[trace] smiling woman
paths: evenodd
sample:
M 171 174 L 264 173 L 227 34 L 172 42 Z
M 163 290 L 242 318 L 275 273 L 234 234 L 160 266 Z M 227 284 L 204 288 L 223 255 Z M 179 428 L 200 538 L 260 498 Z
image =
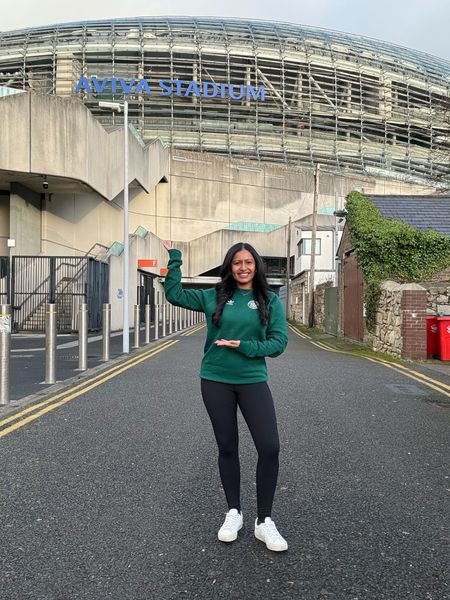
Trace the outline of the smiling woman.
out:
M 238 243 L 228 250 L 220 271 L 221 280 L 216 287 L 204 290 L 184 290 L 181 284 L 181 252 L 173 248 L 170 242 L 163 242 L 170 256 L 164 288 L 167 299 L 172 304 L 206 313 L 207 335 L 200 373 L 203 400 L 212 424 L 219 451 L 219 470 L 229 509 L 224 522 L 218 533 L 219 541 L 234 542 L 243 523 L 240 499 L 240 469 L 238 447 L 237 408 L 239 407 L 248 425 L 258 453 L 258 460 L 256 477 L 258 514 L 255 523 L 255 537 L 264 542 L 271 551 L 285 551 L 288 547 L 271 518 L 271 514 L 278 474 L 279 439 L 272 395 L 267 384 L 268 375 L 265 357 L 276 357 L 285 350 L 287 343 L 287 326 L 283 307 L 277 295 L 270 291 L 266 278 L 263 261 L 254 248 L 247 243 Z

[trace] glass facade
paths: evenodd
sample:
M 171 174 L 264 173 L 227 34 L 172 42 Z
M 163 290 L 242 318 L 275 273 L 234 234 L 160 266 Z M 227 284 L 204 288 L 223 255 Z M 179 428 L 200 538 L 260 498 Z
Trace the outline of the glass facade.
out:
M 241 99 L 133 93 L 128 96 L 130 121 L 145 140 L 157 137 L 174 148 L 219 153 L 241 158 L 309 166 L 320 163 L 335 170 L 425 180 L 448 174 L 449 133 L 450 62 L 420 52 L 364 37 L 293 24 L 220 18 L 154 17 L 71 23 L 0 33 L 0 85 L 71 97 L 80 77 L 139 79 L 145 78 L 152 89 L 156 89 L 160 80 L 181 80 L 198 83 L 265 86 L 266 100 Z M 105 126 L 121 124 L 121 115 L 99 109 L 98 99 L 121 101 L 124 94 L 119 86 L 114 93 L 110 87 L 103 93 L 78 93 L 78 97 Z

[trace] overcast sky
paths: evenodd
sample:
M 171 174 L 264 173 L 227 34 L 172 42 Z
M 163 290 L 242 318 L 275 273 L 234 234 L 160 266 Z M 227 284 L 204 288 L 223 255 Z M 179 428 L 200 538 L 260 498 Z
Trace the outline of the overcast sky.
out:
M 0 0 L 0 30 L 5 31 L 20 28 L 72 21 L 126 17 L 171 15 L 237 17 L 284 21 L 355 33 L 395 43 L 442 57 L 450 60 L 450 0 L 302 0 L 232 0 L 216 3 L 200 0 L 79 0 L 68 2 L 61 0 Z

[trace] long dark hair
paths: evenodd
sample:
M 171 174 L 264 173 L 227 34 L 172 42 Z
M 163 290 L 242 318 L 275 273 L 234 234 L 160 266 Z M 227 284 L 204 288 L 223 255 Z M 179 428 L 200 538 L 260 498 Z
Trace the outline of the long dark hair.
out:
M 269 287 L 266 276 L 264 264 L 260 256 L 254 248 L 249 244 L 241 242 L 232 246 L 228 251 L 225 256 L 220 272 L 221 281 L 216 286 L 217 307 L 212 317 L 213 324 L 218 327 L 225 303 L 231 299 L 237 287 L 236 282 L 232 274 L 231 266 L 234 255 L 241 250 L 246 250 L 251 253 L 255 261 L 255 274 L 252 283 L 254 298 L 257 304 L 260 313 L 261 323 L 265 325 L 268 321 Z

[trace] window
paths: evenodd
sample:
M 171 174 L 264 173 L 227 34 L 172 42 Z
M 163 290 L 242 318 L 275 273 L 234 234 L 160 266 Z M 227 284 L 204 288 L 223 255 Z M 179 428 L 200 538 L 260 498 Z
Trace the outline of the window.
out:
M 305 238 L 301 239 L 298 245 L 299 251 L 299 256 L 302 255 L 311 255 L 311 238 Z M 321 240 L 320 238 L 316 238 L 316 256 L 321 254 Z

